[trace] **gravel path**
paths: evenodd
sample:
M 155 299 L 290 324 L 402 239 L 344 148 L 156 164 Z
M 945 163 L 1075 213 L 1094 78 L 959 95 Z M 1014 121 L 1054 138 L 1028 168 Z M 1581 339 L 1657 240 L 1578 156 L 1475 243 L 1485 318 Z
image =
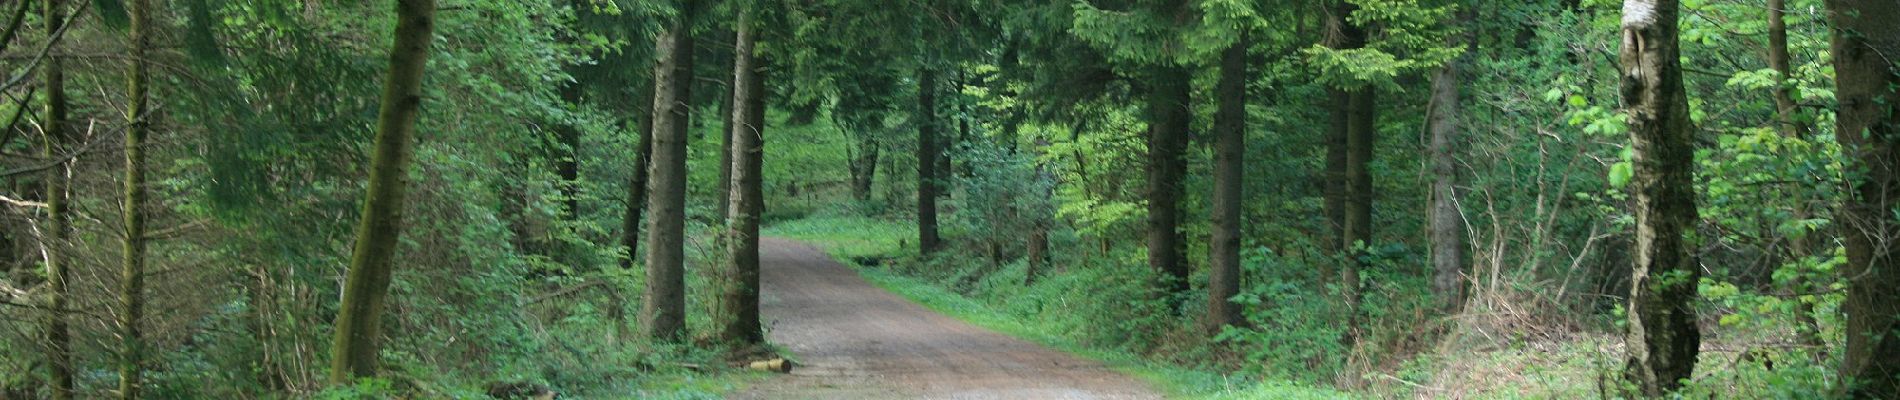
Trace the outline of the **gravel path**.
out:
M 767 238 L 762 241 L 762 309 L 771 341 L 790 350 L 801 363 L 790 375 L 779 375 L 731 397 L 737 399 L 1155 399 L 1162 398 L 1136 379 L 1117 373 L 1101 364 L 961 322 L 933 311 L 871 285 L 815 247 L 786 239 Z

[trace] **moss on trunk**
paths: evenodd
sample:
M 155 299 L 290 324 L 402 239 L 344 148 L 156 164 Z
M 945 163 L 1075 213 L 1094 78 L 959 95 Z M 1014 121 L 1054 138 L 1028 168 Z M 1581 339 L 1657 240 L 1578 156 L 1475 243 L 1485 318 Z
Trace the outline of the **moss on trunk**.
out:
M 393 259 L 403 222 L 403 205 L 407 187 L 405 172 L 411 156 L 411 142 L 422 99 L 421 83 L 428 58 L 436 11 L 434 0 L 399 0 L 395 2 L 397 24 L 389 62 L 390 67 L 385 78 L 364 206 L 356 231 L 351 264 L 345 284 L 341 308 L 336 320 L 332 351 L 330 379 L 332 384 L 342 384 L 377 374 L 383 305 L 391 277 Z

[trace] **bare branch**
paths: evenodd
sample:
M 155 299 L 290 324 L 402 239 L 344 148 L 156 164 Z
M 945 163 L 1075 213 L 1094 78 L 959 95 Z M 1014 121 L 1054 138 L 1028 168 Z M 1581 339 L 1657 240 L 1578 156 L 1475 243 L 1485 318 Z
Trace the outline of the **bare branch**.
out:
M 87 141 L 83 146 L 71 152 L 40 164 L 17 168 L 0 172 L 0 178 L 6 178 L 14 176 L 41 172 L 52 169 L 70 162 L 91 151 L 101 140 L 96 139 Z M 96 137 L 89 133 L 87 137 Z M 89 128 L 88 133 L 93 129 Z
M 48 39 L 46 44 L 41 47 L 34 57 L 25 67 L 20 75 L 10 79 L 0 86 L 0 92 L 8 91 L 22 83 L 32 74 L 64 35 L 73 26 L 73 22 L 83 13 L 75 12 L 62 23 L 59 30 L 55 31 Z
M 35 208 L 44 208 L 49 207 L 46 203 L 15 199 L 0 194 L 0 202 L 7 203 L 18 207 Z
M 37 87 L 33 87 L 28 90 L 26 95 L 17 100 L 16 112 L 9 118 L 4 126 L 0 126 L 0 147 L 4 147 L 4 145 L 12 140 L 15 132 L 14 128 L 22 118 L 26 115 L 26 111 L 29 107 L 29 103 L 37 91 Z

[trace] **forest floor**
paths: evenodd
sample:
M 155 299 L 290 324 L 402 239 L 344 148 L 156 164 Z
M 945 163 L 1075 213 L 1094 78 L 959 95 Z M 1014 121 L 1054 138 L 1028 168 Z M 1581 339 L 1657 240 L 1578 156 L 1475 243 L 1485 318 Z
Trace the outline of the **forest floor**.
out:
M 1138 379 L 1121 374 L 1105 365 L 959 321 L 926 308 L 873 285 L 817 247 L 786 239 L 768 238 L 761 242 L 762 310 L 772 342 L 787 349 L 797 363 L 791 374 L 764 381 L 731 397 L 737 399 L 878 399 L 901 398 L 961 399 L 1158 399 L 1162 397 Z

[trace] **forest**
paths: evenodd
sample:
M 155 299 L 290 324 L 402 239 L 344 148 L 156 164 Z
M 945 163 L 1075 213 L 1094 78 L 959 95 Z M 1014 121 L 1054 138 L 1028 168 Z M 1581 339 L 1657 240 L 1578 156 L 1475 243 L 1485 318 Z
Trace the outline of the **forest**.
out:
M 1900 0 L 0 0 L 0 334 L 0 399 L 1052 399 L 1614 398 L 1900 399 Z

